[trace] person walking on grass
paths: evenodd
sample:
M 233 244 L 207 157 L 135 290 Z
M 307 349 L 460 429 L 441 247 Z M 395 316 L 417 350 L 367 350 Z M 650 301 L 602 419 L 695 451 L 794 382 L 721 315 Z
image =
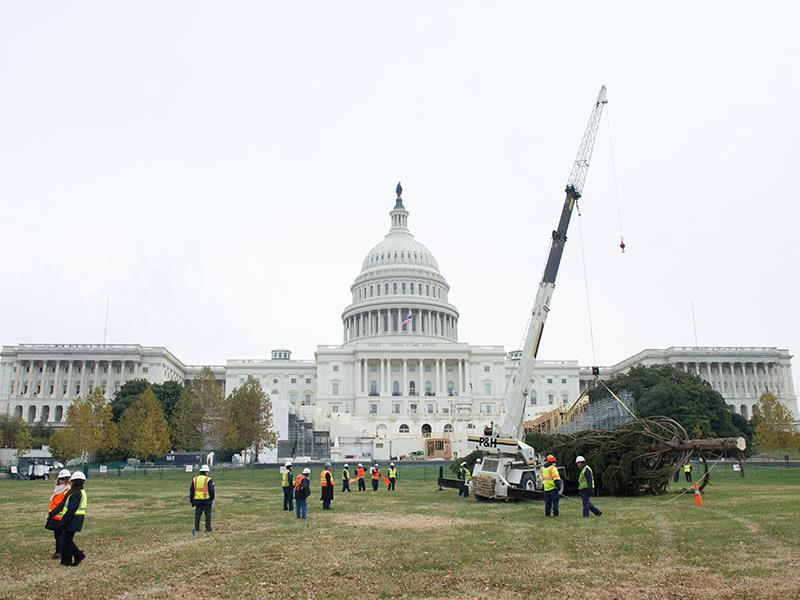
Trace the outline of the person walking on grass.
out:
M 330 462 L 327 462 L 320 476 L 321 495 L 321 499 L 323 503 L 322 510 L 331 510 L 331 502 L 334 497 L 334 486 L 335 484 L 332 472 L 332 466 Z
M 192 479 L 189 491 L 189 497 L 190 503 L 195 509 L 195 516 L 193 534 L 198 530 L 199 532 L 201 515 L 205 514 L 205 532 L 212 532 L 212 507 L 215 496 L 215 490 L 213 481 L 209 475 L 210 470 L 207 464 L 203 464 L 199 470 L 200 474 Z
M 296 512 L 296 517 L 299 519 L 307 519 L 307 498 L 311 495 L 310 486 L 310 478 L 311 470 L 308 468 L 304 468 L 301 474 L 295 478 L 294 496 Z
M 55 541 L 55 550 L 52 559 L 59 559 L 61 556 L 61 551 L 63 536 L 63 530 L 60 526 L 61 522 L 61 517 L 59 513 L 62 511 L 64 503 L 71 487 L 70 482 L 71 472 L 66 469 L 62 469 L 58 474 L 57 483 L 50 498 L 46 528 L 53 530 Z
M 583 508 L 583 517 L 588 518 L 590 512 L 596 516 L 602 516 L 602 511 L 592 504 L 590 500 L 595 488 L 592 468 L 587 465 L 583 455 L 576 457 L 576 464 L 579 470 L 578 485 L 579 492 L 581 496 Z
M 281 473 L 281 482 L 283 493 L 283 511 L 294 511 L 293 501 L 294 479 L 292 471 L 292 463 L 288 461 L 284 464 L 284 468 Z
M 390 465 L 387 473 L 389 482 L 387 486 L 387 491 L 395 491 L 396 488 L 397 470 L 393 461 Z
M 346 462 L 343 466 L 342 475 L 342 492 L 351 492 L 350 485 L 350 481 L 349 466 Z
M 685 479 L 687 483 L 691 483 L 692 481 L 692 466 L 689 460 L 684 464 L 683 468 Z
M 84 523 L 88 500 L 84 486 L 86 478 L 84 472 L 77 471 L 70 476 L 70 489 L 59 515 L 62 540 L 60 565 L 65 566 L 77 567 L 86 557 L 85 553 L 78 548 L 74 541 L 75 534 L 81 531 Z

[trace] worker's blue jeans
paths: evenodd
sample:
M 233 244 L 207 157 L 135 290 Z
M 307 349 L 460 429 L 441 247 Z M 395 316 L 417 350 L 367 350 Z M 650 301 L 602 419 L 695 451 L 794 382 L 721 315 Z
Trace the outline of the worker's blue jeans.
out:
M 587 488 L 579 490 L 581 496 L 583 507 L 583 517 L 589 517 L 590 512 L 595 515 L 599 516 L 602 512 L 590 502 L 592 491 Z
M 307 519 L 307 498 L 295 498 L 296 515 L 298 519 Z
M 552 510 L 553 516 L 559 516 L 559 508 L 558 508 L 560 497 L 559 491 L 556 488 L 555 490 L 544 491 L 545 513 L 546 516 L 550 516 Z
M 291 486 L 286 486 L 288 487 L 283 487 L 284 499 L 283 506 L 283 510 L 293 511 L 293 490 Z

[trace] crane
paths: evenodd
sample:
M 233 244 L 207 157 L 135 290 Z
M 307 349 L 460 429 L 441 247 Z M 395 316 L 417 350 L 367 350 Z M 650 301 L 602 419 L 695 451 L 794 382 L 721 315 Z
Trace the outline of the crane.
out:
M 592 109 L 588 124 L 582 139 L 565 188 L 566 195 L 557 228 L 553 231 L 547 260 L 527 329 L 517 373 L 512 379 L 508 390 L 506 414 L 502 424 L 485 428 L 483 436 L 468 436 L 468 444 L 489 454 L 477 468 L 473 482 L 474 493 L 478 497 L 505 499 L 512 497 L 526 497 L 519 491 L 530 492 L 542 489 L 540 474 L 541 458 L 532 447 L 523 441 L 524 434 L 523 427 L 524 412 L 535 363 L 554 290 L 557 275 L 567 238 L 567 232 L 573 210 L 582 194 L 603 109 L 606 103 L 606 87 L 602 86 Z

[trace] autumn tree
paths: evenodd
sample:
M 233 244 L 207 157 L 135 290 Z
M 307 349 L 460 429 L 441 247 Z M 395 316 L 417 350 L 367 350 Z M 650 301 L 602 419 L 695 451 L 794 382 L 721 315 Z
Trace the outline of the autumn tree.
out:
M 221 390 L 212 371 L 208 366 L 201 370 L 200 376 L 183 389 L 178 400 L 173 417 L 173 438 L 176 448 L 187 450 L 199 450 L 218 447 L 222 438 L 221 423 L 224 400 Z
M 17 425 L 15 438 L 16 456 L 18 462 L 24 455 L 28 451 L 32 448 L 33 440 L 30 429 L 26 423 L 20 419 Z
M 274 448 L 277 442 L 277 433 L 272 430 L 273 426 L 272 407 L 270 398 L 265 393 L 259 381 L 249 375 L 245 382 L 240 386 L 234 389 L 225 402 L 223 418 L 224 446 L 230 450 L 239 450 L 254 447 L 256 458 L 261 448 Z
M 52 453 L 60 458 L 67 460 L 111 451 L 117 444 L 117 427 L 113 420 L 113 415 L 111 406 L 99 388 L 95 388 L 88 397 L 76 399 L 67 409 L 66 422 L 65 427 L 53 434 L 50 443 Z
M 800 435 L 794 429 L 792 413 L 770 392 L 765 392 L 760 397 L 754 411 L 754 429 L 753 442 L 760 452 L 772 452 L 799 446 Z
M 150 383 L 145 379 L 131 379 L 122 384 L 115 394 L 111 404 L 113 412 L 113 418 L 115 422 L 119 422 L 124 412 L 146 389 L 150 387 Z
M 122 414 L 119 425 L 119 447 L 130 456 L 143 460 L 165 453 L 169 450 L 170 446 L 169 428 L 162 409 L 152 389 L 148 387 Z

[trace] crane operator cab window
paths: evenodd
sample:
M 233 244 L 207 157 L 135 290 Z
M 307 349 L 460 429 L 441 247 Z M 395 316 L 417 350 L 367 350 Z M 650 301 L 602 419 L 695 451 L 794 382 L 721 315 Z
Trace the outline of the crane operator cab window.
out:
M 486 472 L 496 472 L 499 464 L 499 459 L 494 459 L 484 458 L 481 467 L 481 471 Z

